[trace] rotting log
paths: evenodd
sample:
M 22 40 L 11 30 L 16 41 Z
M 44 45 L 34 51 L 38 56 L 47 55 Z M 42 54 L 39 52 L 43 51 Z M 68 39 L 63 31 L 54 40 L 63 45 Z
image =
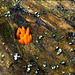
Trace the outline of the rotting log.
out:
M 59 1 L 54 0 L 21 0 L 17 1 L 13 0 L 4 0 L 6 1 L 1 0 L 0 3 L 1 3 L 0 6 L 0 75 L 29 75 L 37 75 L 35 74 L 42 75 L 53 75 L 70 74 L 75 74 L 75 1 L 68 0 L 64 1 L 63 0 Z M 29 27 L 33 38 L 32 43 L 31 43 L 27 45 L 21 45 L 16 38 L 16 31 L 18 27 L 22 27 L 20 26 L 24 26 L 25 28 Z M 15 60 L 15 53 L 19 53 L 18 54 L 17 60 Z

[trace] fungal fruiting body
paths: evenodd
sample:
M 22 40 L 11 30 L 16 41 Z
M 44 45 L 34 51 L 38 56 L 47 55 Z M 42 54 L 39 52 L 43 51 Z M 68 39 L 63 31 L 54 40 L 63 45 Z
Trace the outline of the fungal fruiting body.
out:
M 25 29 L 22 25 L 21 29 L 20 26 L 17 30 L 16 35 L 18 40 L 20 44 L 25 45 L 26 45 L 32 42 L 32 35 L 28 33 L 31 32 L 29 30 L 29 26 L 25 31 Z

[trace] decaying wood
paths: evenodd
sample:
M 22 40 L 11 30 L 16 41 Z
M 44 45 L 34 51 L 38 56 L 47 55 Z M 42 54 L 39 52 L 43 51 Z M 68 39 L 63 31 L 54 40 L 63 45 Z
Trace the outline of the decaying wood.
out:
M 64 0 L 66 1 L 60 0 L 61 1 L 53 0 L 15 0 L 9 1 L 11 0 L 4 0 L 6 1 L 1 0 L 0 3 L 1 3 L 0 6 L 0 75 L 38 75 L 52 75 L 71 74 L 75 75 L 75 1 L 73 0 Z M 31 43 L 27 45 L 21 45 L 16 38 L 16 31 L 18 27 L 20 27 L 23 26 L 26 28 L 29 27 L 33 38 L 32 43 Z M 15 53 L 18 53 L 17 60 L 15 58 Z

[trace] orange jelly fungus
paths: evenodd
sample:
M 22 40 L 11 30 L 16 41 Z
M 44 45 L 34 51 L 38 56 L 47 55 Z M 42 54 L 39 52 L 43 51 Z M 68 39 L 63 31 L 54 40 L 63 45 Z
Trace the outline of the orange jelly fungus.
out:
M 22 28 L 19 27 L 17 30 L 16 35 L 18 40 L 20 44 L 25 45 L 26 45 L 32 42 L 32 36 L 33 35 L 29 34 L 29 26 L 25 31 L 25 29 L 22 25 Z

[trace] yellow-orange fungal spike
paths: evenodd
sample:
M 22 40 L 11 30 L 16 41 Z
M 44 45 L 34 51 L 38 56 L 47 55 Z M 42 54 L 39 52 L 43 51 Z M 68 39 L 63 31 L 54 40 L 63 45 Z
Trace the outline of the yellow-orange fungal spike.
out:
M 29 26 L 26 31 L 26 33 L 29 37 Z
M 25 29 L 22 25 L 22 30 L 26 31 L 25 30 Z
M 30 37 L 28 35 L 28 43 L 30 43 Z
M 29 36 L 29 26 L 25 31 L 25 29 L 22 25 L 22 28 L 19 27 L 17 30 L 16 35 L 18 40 L 20 44 L 24 45 L 28 45 L 27 44 L 32 42 L 32 35 L 30 34 Z
M 30 38 L 32 41 L 32 35 L 30 33 Z
M 19 26 L 18 31 L 21 32 L 21 28 Z
M 20 35 L 21 30 L 20 26 L 17 30 L 16 37 L 17 35 L 17 39 L 21 38 L 19 37 Z
M 18 40 L 20 44 L 24 45 L 24 39 L 22 38 L 19 40 Z
M 17 34 L 16 32 L 17 39 L 19 39 L 19 30 L 17 30 Z
M 24 34 L 24 38 L 28 38 L 28 35 L 26 34 Z
M 25 36 L 21 34 L 20 35 L 20 39 Z
M 22 29 L 24 33 L 26 32 L 24 27 L 22 25 Z
M 32 35 L 30 34 L 28 38 L 28 43 L 31 43 L 32 41 Z
M 21 34 L 24 35 L 26 33 L 22 30 L 21 29 Z
M 25 33 L 24 38 L 24 42 L 26 46 L 28 43 L 28 37 Z

